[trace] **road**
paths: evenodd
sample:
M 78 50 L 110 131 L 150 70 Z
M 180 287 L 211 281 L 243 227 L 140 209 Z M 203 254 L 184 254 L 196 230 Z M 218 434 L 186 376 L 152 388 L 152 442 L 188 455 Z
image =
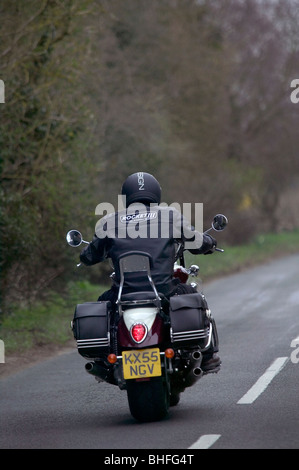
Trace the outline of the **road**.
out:
M 1 421 L 0 448 L 5 449 L 151 449 L 182 449 L 189 453 L 198 448 L 223 449 L 299 449 L 299 410 L 298 401 L 299 379 L 299 338 L 299 301 L 299 255 L 293 255 L 213 282 L 205 286 L 204 290 L 219 330 L 222 367 L 220 373 L 206 376 L 193 387 L 185 391 L 178 406 L 171 408 L 169 417 L 162 422 L 141 424 L 135 422 L 129 413 L 125 392 L 103 383 L 99 384 L 84 371 L 85 360 L 74 350 L 39 363 L 7 377 L 2 378 L 0 384 L 0 417 Z

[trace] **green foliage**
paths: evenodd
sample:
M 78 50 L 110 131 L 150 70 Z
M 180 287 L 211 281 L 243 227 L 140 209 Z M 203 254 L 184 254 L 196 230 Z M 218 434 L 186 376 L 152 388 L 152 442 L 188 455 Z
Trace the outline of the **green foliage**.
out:
M 298 227 L 297 212 L 299 160 L 297 150 L 297 127 L 299 106 L 290 103 L 288 89 L 290 79 L 296 76 L 299 49 L 297 40 L 298 16 L 294 14 L 293 0 L 271 2 L 271 14 L 267 15 L 259 1 L 245 2 L 238 0 L 199 2 L 189 0 L 182 2 L 137 0 L 47 0 L 17 1 L 3 0 L 0 4 L 0 78 L 5 82 L 5 104 L 0 104 L 1 253 L 2 311 L 4 315 L 12 302 L 24 305 L 43 297 L 49 287 L 63 293 L 66 280 L 87 276 L 87 271 L 73 272 L 78 255 L 65 244 L 65 234 L 71 228 L 78 228 L 90 240 L 97 220 L 93 212 L 97 204 L 104 201 L 116 204 L 122 181 L 129 174 L 136 171 L 150 171 L 160 180 L 165 202 L 203 202 L 205 227 L 216 212 L 224 212 L 231 222 L 223 238 L 228 245 L 241 244 L 260 233 Z M 106 271 L 98 267 L 99 274 Z
M 0 337 L 4 340 L 6 351 L 8 354 L 14 351 L 20 353 L 31 348 L 52 344 L 62 346 L 73 337 L 70 325 L 76 304 L 79 303 L 96 300 L 101 292 L 105 289 L 104 286 L 98 286 L 92 285 L 86 281 L 77 281 L 68 284 L 67 295 L 63 295 L 52 292 L 44 302 L 34 302 L 31 306 L 23 308 L 16 305 L 10 307 L 10 313 L 3 318 L 0 325 Z
M 85 223 L 88 218 L 84 210 L 84 204 L 90 204 L 92 182 L 88 178 L 94 171 L 84 153 L 86 149 L 86 131 L 89 125 L 89 111 L 84 105 L 84 96 L 79 98 L 81 91 L 79 87 L 82 71 L 74 62 L 74 53 L 77 59 L 85 57 L 83 45 L 89 43 L 86 39 L 82 41 L 82 27 L 75 29 L 79 15 L 83 14 L 90 2 L 81 2 L 69 0 L 61 8 L 60 2 L 17 2 L 13 5 L 7 1 L 1 4 L 3 15 L 1 26 L 2 76 L 6 85 L 6 103 L 1 109 L 0 137 L 2 166 L 1 171 L 1 261 L 2 291 L 4 299 L 25 301 L 40 295 L 51 282 L 63 273 L 69 257 L 65 252 L 64 237 L 75 210 L 79 205 L 78 222 Z M 72 55 L 67 54 L 73 44 Z M 81 178 L 82 169 L 86 175 Z M 14 21 L 14 29 L 10 28 Z

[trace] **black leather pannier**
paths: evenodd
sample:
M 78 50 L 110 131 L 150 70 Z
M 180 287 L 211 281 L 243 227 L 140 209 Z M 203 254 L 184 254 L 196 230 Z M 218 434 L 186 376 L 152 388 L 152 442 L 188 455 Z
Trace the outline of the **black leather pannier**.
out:
M 109 301 L 101 301 L 97 302 L 87 302 L 82 304 L 78 304 L 76 307 L 72 324 L 73 333 L 77 343 L 78 352 L 83 356 L 89 358 L 95 358 L 100 357 L 104 354 L 109 352 L 110 342 L 110 325 L 109 318 L 111 305 Z
M 170 298 L 170 312 L 169 310 L 171 326 L 171 340 L 175 346 L 183 347 L 194 346 L 198 345 L 201 349 L 205 348 L 209 340 L 210 332 L 210 321 L 208 315 L 209 312 L 207 303 L 203 295 L 199 293 L 190 293 L 192 294 L 175 295 Z

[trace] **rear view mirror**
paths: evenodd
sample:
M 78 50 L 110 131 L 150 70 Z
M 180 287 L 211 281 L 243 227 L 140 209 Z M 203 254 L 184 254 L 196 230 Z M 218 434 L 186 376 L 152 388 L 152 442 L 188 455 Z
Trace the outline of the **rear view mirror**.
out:
M 79 246 L 82 242 L 84 243 L 88 243 L 83 240 L 82 235 L 78 230 L 71 230 L 67 233 L 66 238 L 67 242 L 70 246 L 75 247 Z
M 221 231 L 225 229 L 225 228 L 228 223 L 228 221 L 227 217 L 222 214 L 217 214 L 214 218 L 212 224 L 212 228 L 216 231 Z

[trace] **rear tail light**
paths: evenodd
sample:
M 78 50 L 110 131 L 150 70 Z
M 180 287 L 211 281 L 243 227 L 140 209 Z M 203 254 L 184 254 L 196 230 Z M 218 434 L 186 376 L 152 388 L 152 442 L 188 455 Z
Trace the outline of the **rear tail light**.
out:
M 146 338 L 147 332 L 147 328 L 145 324 L 141 323 L 136 323 L 133 325 L 132 326 L 130 331 L 132 339 L 137 343 L 141 343 Z

